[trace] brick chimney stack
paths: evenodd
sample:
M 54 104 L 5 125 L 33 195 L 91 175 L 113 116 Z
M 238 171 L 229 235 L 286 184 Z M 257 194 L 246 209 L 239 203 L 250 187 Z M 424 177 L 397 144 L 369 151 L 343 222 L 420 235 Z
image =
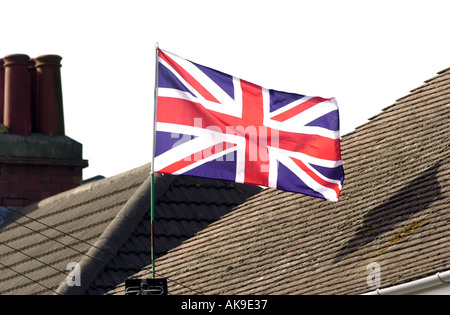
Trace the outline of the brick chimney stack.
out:
M 82 145 L 65 135 L 60 67 L 61 57 L 56 55 L 45 55 L 32 59 L 23 54 L 7 55 L 0 60 L 0 206 L 13 207 L 20 207 L 28 205 L 53 195 L 79 186 L 82 180 L 82 169 L 88 166 L 87 161 L 82 159 Z

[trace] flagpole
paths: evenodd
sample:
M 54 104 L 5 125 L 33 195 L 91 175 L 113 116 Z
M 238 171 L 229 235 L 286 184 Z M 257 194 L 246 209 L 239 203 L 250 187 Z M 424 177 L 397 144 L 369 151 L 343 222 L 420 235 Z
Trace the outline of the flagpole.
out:
M 155 206 L 154 189 L 154 159 L 155 151 L 156 129 L 157 106 L 158 102 L 158 70 L 158 54 L 159 46 L 157 42 L 155 45 L 155 80 L 154 99 L 154 103 L 153 126 L 153 141 L 151 167 L 151 172 L 150 170 L 151 178 L 151 221 L 150 219 L 151 225 L 151 251 L 152 273 L 152 278 L 155 279 L 155 260 L 154 256 L 155 252 L 154 247 L 154 211 Z

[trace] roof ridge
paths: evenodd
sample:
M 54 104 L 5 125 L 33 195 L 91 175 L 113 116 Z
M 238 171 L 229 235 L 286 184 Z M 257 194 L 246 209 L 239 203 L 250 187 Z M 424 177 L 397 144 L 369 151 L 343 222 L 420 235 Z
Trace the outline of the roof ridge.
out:
M 349 132 L 342 136 L 342 140 L 349 137 L 372 122 L 372 121 L 380 116 L 385 114 L 387 110 L 402 103 L 406 99 L 410 97 L 423 91 L 425 87 L 429 86 L 439 78 L 443 76 L 443 74 L 450 70 L 450 67 L 440 71 L 433 77 L 427 80 L 421 85 L 418 87 L 413 89 L 406 95 L 397 99 L 394 103 L 385 107 L 377 114 L 371 117 L 364 123 L 358 126 L 353 130 Z
M 60 200 L 69 198 L 75 195 L 103 187 L 103 186 L 108 185 L 117 180 L 134 175 L 138 173 L 143 173 L 148 169 L 150 175 L 150 163 L 146 164 L 128 171 L 123 172 L 113 176 L 86 183 L 77 187 L 49 197 L 40 201 L 34 205 L 38 207 L 41 207 Z
M 442 74 L 448 71 L 449 73 L 450 71 L 450 67 L 449 67 L 447 68 L 446 68 L 438 72 L 438 74 Z

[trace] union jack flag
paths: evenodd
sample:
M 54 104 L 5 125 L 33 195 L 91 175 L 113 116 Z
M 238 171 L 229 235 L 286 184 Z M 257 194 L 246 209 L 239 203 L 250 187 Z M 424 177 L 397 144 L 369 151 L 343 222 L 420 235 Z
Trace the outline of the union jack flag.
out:
M 154 160 L 154 171 L 160 173 L 179 174 L 226 180 L 275 188 L 322 198 L 335 201 L 339 199 L 344 176 L 340 150 L 339 119 L 338 107 L 335 100 L 283 92 L 265 88 L 235 77 L 190 61 L 163 50 L 158 49 L 158 74 L 156 130 Z

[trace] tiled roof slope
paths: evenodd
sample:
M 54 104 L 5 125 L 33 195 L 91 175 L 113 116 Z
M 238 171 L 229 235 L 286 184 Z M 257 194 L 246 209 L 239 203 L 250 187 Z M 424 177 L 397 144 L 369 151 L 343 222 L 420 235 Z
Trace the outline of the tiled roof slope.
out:
M 113 288 L 127 277 L 150 263 L 149 257 L 150 231 L 148 215 L 150 207 L 150 185 L 149 164 L 119 175 L 87 184 L 22 209 L 21 213 L 10 212 L 0 227 L 0 294 L 102 294 Z M 162 255 L 171 248 L 231 210 L 235 206 L 261 190 L 258 188 L 217 181 L 211 181 L 188 177 L 184 178 L 157 174 L 155 178 L 155 193 L 157 201 L 155 223 L 157 228 L 155 238 L 158 255 Z M 71 262 L 79 263 L 81 274 L 81 286 L 68 286 L 66 279 L 71 270 L 66 270 Z
M 25 208 L 21 212 L 26 213 L 27 217 L 11 212 L 10 220 L 5 218 L 5 223 L 0 230 L 0 239 L 2 243 L 0 247 L 0 294 L 52 294 L 66 278 L 65 272 L 69 273 L 66 269 L 70 262 L 78 262 L 96 241 L 148 176 L 148 172 L 139 172 L 132 174 L 127 174 L 106 180 L 100 180 L 49 198 Z
M 244 202 L 251 196 L 261 191 L 260 187 L 248 185 L 236 184 L 230 182 L 183 176 L 163 175 L 164 181 L 170 181 L 170 185 L 162 195 L 157 199 L 155 209 L 155 221 L 154 225 L 155 231 L 155 257 L 157 258 L 167 253 L 170 249 L 174 248 L 193 235 L 229 212 L 236 206 Z M 120 249 L 114 259 L 106 266 L 104 271 L 99 275 L 87 292 L 89 294 L 104 294 L 115 287 L 119 283 L 151 262 L 150 255 L 151 240 L 150 211 L 146 211 L 143 219 L 126 242 Z
M 379 286 L 383 288 L 415 280 L 450 269 L 450 68 L 440 73 L 353 132 L 343 137 L 341 145 L 346 178 L 340 201 L 335 203 L 306 196 L 269 189 L 264 190 L 157 261 L 156 270 L 169 281 L 169 294 L 359 294 L 376 290 L 371 262 L 379 265 Z M 134 276 L 141 278 L 149 277 L 149 267 Z M 110 293 L 124 294 L 123 284 Z

